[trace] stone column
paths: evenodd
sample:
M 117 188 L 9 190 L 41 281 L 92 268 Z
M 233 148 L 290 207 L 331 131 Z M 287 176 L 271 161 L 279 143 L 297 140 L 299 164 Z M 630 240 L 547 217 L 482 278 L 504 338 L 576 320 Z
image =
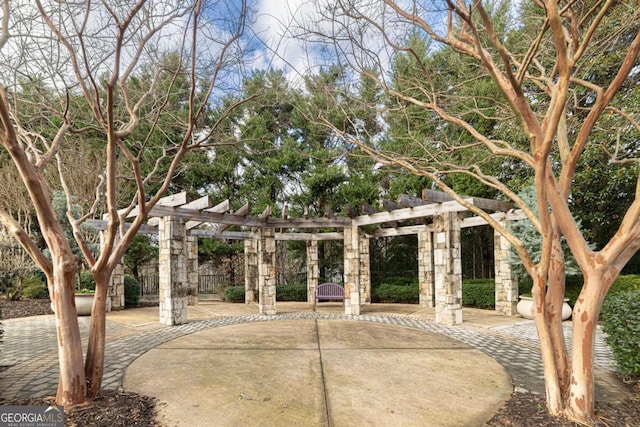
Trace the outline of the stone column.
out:
M 125 275 L 124 266 L 121 261 L 120 261 L 115 268 L 112 274 L 107 295 L 106 307 L 107 311 L 116 310 L 120 310 L 125 308 L 124 285 L 124 277 Z M 104 231 L 99 232 L 100 245 L 101 249 L 104 245 L 105 241 Z M 116 244 L 118 239 L 116 238 Z
M 345 315 L 360 315 L 360 273 L 359 250 L 359 242 L 358 227 L 344 227 L 344 276 L 345 298 Z
M 107 311 L 125 309 L 124 280 L 125 275 L 124 266 L 120 261 L 116 266 L 112 274 L 108 294 L 108 300 L 106 304 Z
M 371 304 L 371 292 L 370 259 L 370 246 L 369 237 L 365 235 L 361 235 L 359 241 L 359 258 L 360 270 L 359 274 L 361 301 L 363 305 Z
M 431 231 L 425 225 L 423 230 L 418 232 L 418 265 L 419 287 L 419 304 L 423 307 L 435 307 L 434 298 L 434 271 L 433 248 L 433 236 Z
M 199 275 L 198 252 L 198 239 L 194 236 L 185 236 L 186 267 L 187 269 L 187 280 L 188 284 L 187 299 L 188 305 L 198 305 Z
M 276 252 L 275 229 L 272 227 L 266 227 L 261 229 L 258 245 L 258 263 L 259 313 L 267 315 L 276 315 Z
M 245 281 L 245 303 L 250 304 L 256 301 L 258 286 L 258 257 L 257 253 L 258 247 L 258 242 L 257 238 L 244 239 L 244 252 L 245 260 L 244 258 Z
M 495 310 L 499 313 L 510 316 L 517 314 L 516 308 L 518 301 L 518 282 L 517 277 L 513 274 L 509 260 L 510 244 L 506 238 L 496 231 L 494 231 L 494 253 L 495 275 Z
M 434 218 L 434 261 L 435 305 L 436 309 L 435 322 L 449 325 L 462 324 L 462 275 L 460 241 L 460 220 L 457 213 L 446 212 L 442 215 Z
M 315 291 L 319 283 L 319 278 L 320 274 L 319 271 L 318 242 L 315 240 L 310 240 L 306 242 L 306 252 L 307 260 L 306 258 L 307 276 L 307 300 L 310 304 L 315 302 Z
M 184 243 L 185 227 L 181 220 L 170 217 L 162 217 L 159 222 L 159 299 L 160 323 L 168 325 L 179 325 L 187 322 L 187 290 L 189 285 L 187 277 L 185 242 Z

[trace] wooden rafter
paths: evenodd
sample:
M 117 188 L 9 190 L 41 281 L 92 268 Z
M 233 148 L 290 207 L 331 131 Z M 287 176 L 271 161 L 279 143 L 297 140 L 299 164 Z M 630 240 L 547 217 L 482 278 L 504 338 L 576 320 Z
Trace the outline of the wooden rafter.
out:
M 157 202 L 156 206 L 165 206 L 174 207 L 184 205 L 187 203 L 187 194 L 188 193 L 184 192 L 179 193 L 163 197 Z M 130 218 L 138 216 L 139 212 L 138 205 L 131 210 L 127 214 L 128 208 L 118 210 L 118 215 L 123 215 L 127 212 L 126 218 Z
M 210 207 L 211 205 L 201 209 L 206 212 L 211 212 L 224 213 L 229 211 L 230 207 L 230 202 L 228 198 L 226 200 L 213 207 Z M 187 221 L 185 225 L 187 230 L 194 228 L 202 224 L 202 221 Z M 187 206 L 182 206 L 185 207 Z
M 396 210 L 402 208 L 400 205 L 390 200 L 386 199 L 380 199 L 379 202 L 379 206 L 380 210 L 387 211 L 391 211 Z
M 403 208 L 420 206 L 428 203 L 419 198 L 403 194 L 401 194 L 398 198 L 398 204 Z
M 175 200 L 170 204 L 161 203 L 163 199 L 159 202 L 160 205 L 165 206 L 178 206 L 189 209 L 193 209 L 202 210 L 206 208 L 210 208 L 212 205 L 212 199 L 208 196 L 204 196 L 191 202 L 186 203 L 179 205 L 177 205 Z M 149 218 L 148 223 L 150 225 L 158 225 L 159 220 L 156 216 L 152 218 Z M 185 193 L 179 193 L 182 194 L 187 194 Z
M 485 210 L 505 212 L 517 207 L 513 203 L 491 199 L 467 196 L 460 196 L 466 200 L 470 199 L 473 205 L 477 207 Z M 454 199 L 444 192 L 434 190 L 424 189 L 423 192 L 423 204 L 432 203 L 439 203 L 451 201 Z
M 247 216 L 251 210 L 251 203 L 247 203 L 233 213 L 233 215 L 243 217 L 247 217 Z M 220 234 L 232 226 L 231 224 L 225 224 L 217 223 L 212 229 L 218 234 Z
M 364 214 L 371 214 L 378 213 L 381 211 L 368 203 L 363 202 L 361 205 L 361 212 Z

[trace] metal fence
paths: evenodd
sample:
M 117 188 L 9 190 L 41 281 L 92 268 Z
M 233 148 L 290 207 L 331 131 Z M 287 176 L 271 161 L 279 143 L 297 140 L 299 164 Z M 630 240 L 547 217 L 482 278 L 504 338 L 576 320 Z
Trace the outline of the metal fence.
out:
M 199 275 L 199 277 L 198 292 L 199 295 L 208 294 L 215 294 L 218 290 L 225 282 L 224 275 L 220 274 Z M 159 275 L 145 275 L 140 277 L 141 296 L 159 296 Z M 233 282 L 229 285 L 235 285 Z
M 221 283 L 222 275 L 199 275 L 198 294 L 216 294 L 216 288 L 218 288 Z
M 144 276 L 140 276 L 139 280 L 140 284 L 141 292 L 141 296 L 159 296 L 159 275 L 146 275 Z

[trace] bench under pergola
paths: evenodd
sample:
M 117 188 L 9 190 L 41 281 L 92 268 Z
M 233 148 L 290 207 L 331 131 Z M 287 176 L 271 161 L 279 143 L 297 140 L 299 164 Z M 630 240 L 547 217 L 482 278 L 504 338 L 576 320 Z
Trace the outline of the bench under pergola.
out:
M 425 190 L 421 199 L 403 195 L 395 202 L 382 200 L 378 208 L 364 204 L 359 215 L 348 207 L 349 217 L 290 218 L 286 210 L 283 218 L 272 217 L 270 207 L 258 216 L 251 216 L 249 204 L 231 213 L 229 199 L 214 206 L 209 196 L 188 202 L 185 193 L 165 197 L 148 213 L 148 223 L 140 229 L 140 233 L 157 234 L 159 241 L 159 300 L 160 322 L 169 326 L 187 322 L 187 297 L 198 290 L 198 237 L 244 240 L 245 290 L 245 303 L 257 303 L 260 315 L 276 315 L 276 241 L 305 241 L 307 256 L 307 286 L 309 302 L 314 302 L 315 288 L 319 285 L 318 240 L 342 240 L 344 244 L 344 310 L 346 315 L 359 315 L 362 304 L 370 304 L 371 298 L 369 239 L 374 238 L 417 234 L 418 247 L 419 304 L 424 307 L 435 307 L 435 322 L 450 325 L 462 324 L 462 273 L 460 229 L 488 224 L 484 218 L 472 215 L 466 207 L 439 191 Z M 494 248 L 496 295 L 495 311 L 507 315 L 515 315 L 518 298 L 518 285 L 508 262 L 509 243 L 501 234 L 494 233 Z M 508 203 L 485 198 L 465 197 L 465 202 L 492 213 L 493 218 L 504 223 L 525 218 L 523 214 Z M 124 269 L 122 265 L 115 268 L 109 292 L 112 309 L 124 308 Z M 362 226 L 378 225 L 374 232 L 362 232 Z M 91 221 L 94 228 L 104 227 L 105 221 Z M 127 214 L 127 218 L 135 217 L 139 212 L 135 208 Z M 239 228 L 243 231 L 231 231 L 232 227 Z M 319 229 L 336 231 L 315 232 Z

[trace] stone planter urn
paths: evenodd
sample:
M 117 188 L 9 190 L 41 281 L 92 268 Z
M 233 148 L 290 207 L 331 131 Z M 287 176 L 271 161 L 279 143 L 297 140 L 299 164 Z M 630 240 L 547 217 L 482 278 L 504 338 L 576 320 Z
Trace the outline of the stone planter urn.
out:
M 532 313 L 533 303 L 533 298 L 528 296 L 521 296 L 516 308 L 519 314 L 523 317 L 527 319 L 533 319 Z M 566 320 L 570 318 L 572 313 L 572 309 L 568 303 L 569 299 L 564 299 L 562 310 L 562 320 Z
M 91 315 L 91 311 L 94 299 L 94 293 L 76 293 L 75 298 L 75 303 L 78 316 L 87 316 Z
M 78 316 L 90 316 L 93 303 L 94 299 L 94 293 L 75 293 L 75 303 Z M 107 297 L 107 305 L 106 310 L 110 312 L 111 306 L 111 299 Z M 55 312 L 54 307 L 52 302 L 51 306 L 51 310 Z

